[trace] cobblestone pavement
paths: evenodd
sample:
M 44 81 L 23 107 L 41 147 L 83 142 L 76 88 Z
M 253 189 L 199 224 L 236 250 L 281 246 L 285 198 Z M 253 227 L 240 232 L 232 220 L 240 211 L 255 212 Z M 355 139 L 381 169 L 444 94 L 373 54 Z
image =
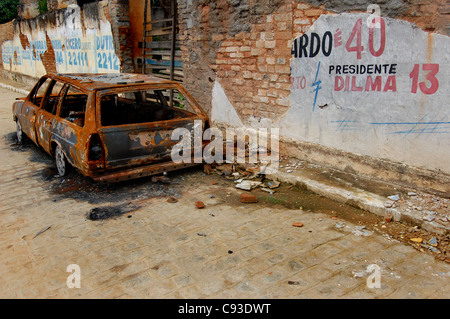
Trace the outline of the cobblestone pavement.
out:
M 347 228 L 336 228 L 337 221 L 326 214 L 285 208 L 280 205 L 240 204 L 240 191 L 218 176 L 206 176 L 200 169 L 176 174 L 169 185 L 152 183 L 150 179 L 123 184 L 112 187 L 95 185 L 76 175 L 67 179 L 56 177 L 51 159 L 34 146 L 20 147 L 14 144 L 15 126 L 11 116 L 11 105 L 18 93 L 0 89 L 0 185 L 0 298 L 374 298 L 450 298 L 450 266 L 395 240 L 391 240 L 376 232 L 367 236 L 354 232 L 356 225 L 347 222 Z M 117 206 L 131 210 L 119 217 L 94 221 L 86 217 L 92 208 Z M 67 271 L 67 266 L 77 264 L 81 272 L 79 288 L 68 288 L 67 279 L 72 273 Z M 372 263 L 379 267 L 381 288 L 370 288 L 366 280 L 376 277 L 377 271 L 366 271 Z M 200 200 L 206 204 L 205 209 L 197 209 L 193 203 Z M 174 203 L 167 202 L 168 196 L 174 196 L 179 200 Z M 295 222 L 302 222 L 304 227 L 292 227 Z

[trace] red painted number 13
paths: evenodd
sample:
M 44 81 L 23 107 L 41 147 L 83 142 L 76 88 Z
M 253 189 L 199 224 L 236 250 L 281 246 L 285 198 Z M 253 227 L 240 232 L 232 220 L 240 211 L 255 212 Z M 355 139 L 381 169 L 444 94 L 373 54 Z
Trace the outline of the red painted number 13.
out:
M 422 64 L 422 71 L 430 71 L 426 75 L 426 80 L 430 83 L 428 87 L 426 81 L 418 82 L 419 77 L 420 65 L 415 63 L 413 70 L 410 74 L 410 78 L 412 79 L 412 84 L 411 93 L 417 93 L 418 86 L 423 93 L 428 95 L 433 94 L 438 90 L 439 86 L 439 82 L 435 75 L 439 72 L 439 64 Z

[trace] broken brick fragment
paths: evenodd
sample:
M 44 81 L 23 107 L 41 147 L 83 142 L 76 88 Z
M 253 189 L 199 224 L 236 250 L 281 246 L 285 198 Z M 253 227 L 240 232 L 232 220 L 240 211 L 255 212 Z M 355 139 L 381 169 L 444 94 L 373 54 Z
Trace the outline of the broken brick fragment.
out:
M 251 194 L 247 194 L 243 193 L 241 195 L 241 203 L 257 203 L 258 201 L 258 200 L 255 195 Z
M 205 204 L 201 201 L 197 201 L 196 203 L 195 201 L 195 206 L 199 209 L 201 209 L 205 207 Z

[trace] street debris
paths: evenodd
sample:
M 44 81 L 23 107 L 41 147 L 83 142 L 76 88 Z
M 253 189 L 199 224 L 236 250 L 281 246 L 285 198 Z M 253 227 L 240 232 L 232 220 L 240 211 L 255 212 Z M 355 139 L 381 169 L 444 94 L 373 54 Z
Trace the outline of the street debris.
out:
M 263 183 L 262 182 L 246 180 L 241 180 L 243 179 L 237 181 L 240 181 L 235 185 L 236 187 L 237 188 L 250 191 L 250 190 L 259 186 Z
M 198 236 L 204 237 L 208 236 L 204 233 L 197 233 Z
M 206 206 L 205 205 L 202 201 L 197 201 L 196 200 L 195 205 L 198 209 L 202 209 Z
M 218 165 L 215 167 L 215 171 L 220 175 L 223 175 L 228 176 L 232 175 L 232 174 L 234 170 L 234 166 L 233 164 L 225 163 L 227 164 Z
M 346 227 L 345 226 L 345 223 L 340 221 L 337 223 L 336 223 L 335 227 L 339 229 L 342 228 Z
M 391 200 L 389 200 L 384 203 L 384 207 L 389 208 L 393 207 L 395 203 L 395 202 Z
M 264 183 L 264 184 L 271 189 L 278 188 L 280 186 L 280 182 L 279 181 L 275 181 L 271 180 Z
M 258 200 L 255 195 L 251 194 L 242 193 L 241 196 L 241 203 L 257 203 L 258 201 Z
M 420 246 L 424 248 L 426 248 L 434 252 L 439 254 L 440 252 L 437 248 L 430 245 L 425 244 L 421 243 Z
M 167 201 L 169 203 L 174 203 L 178 202 L 178 198 L 177 200 L 176 198 L 172 196 L 168 198 Z
M 384 217 L 384 221 L 387 223 L 390 223 L 391 222 L 393 218 L 392 214 L 389 213 L 389 214 Z
M 352 273 L 355 279 L 356 278 L 361 278 L 366 276 L 366 271 L 352 271 Z
M 272 195 L 276 192 L 271 189 L 266 188 L 262 187 L 261 190 L 270 194 L 271 195 Z
M 242 163 L 244 164 L 230 164 L 232 163 L 218 164 L 208 164 L 204 165 L 204 172 L 209 175 L 215 172 L 215 173 L 235 182 L 235 188 L 248 191 L 258 188 L 272 195 L 276 191 L 273 189 L 280 187 L 280 182 L 275 180 L 265 179 L 265 166 L 261 165 Z M 215 186 L 217 183 L 213 183 Z
M 170 183 L 170 179 L 167 176 L 163 175 L 161 176 L 153 176 L 151 179 L 152 182 L 155 183 L 162 182 L 160 183 L 168 184 Z
M 366 237 L 370 236 L 375 232 L 366 230 L 366 226 L 355 226 L 355 229 L 351 232 L 355 235 L 358 236 L 362 236 Z
M 50 226 L 47 227 L 38 232 L 32 239 L 36 238 L 38 236 L 46 231 L 52 227 Z
M 424 240 L 421 238 L 410 238 L 410 240 L 417 243 L 420 243 Z
M 432 211 L 425 211 L 423 216 L 423 220 L 431 222 L 434 221 L 436 213 Z
M 436 247 L 438 243 L 437 240 L 437 239 L 438 238 L 434 237 L 432 238 L 428 241 L 429 246 L 430 245 Z
M 390 195 L 392 196 L 388 196 L 388 200 L 389 199 L 393 201 L 398 201 L 400 199 L 399 196 L 400 195 Z
M 301 283 L 298 281 L 288 281 L 288 284 L 291 285 L 298 285 Z
M 204 172 L 205 173 L 208 175 L 211 175 L 213 170 L 210 164 L 206 164 L 203 166 Z
M 300 222 L 296 222 L 292 224 L 292 226 L 297 227 L 303 227 L 304 225 L 304 224 Z

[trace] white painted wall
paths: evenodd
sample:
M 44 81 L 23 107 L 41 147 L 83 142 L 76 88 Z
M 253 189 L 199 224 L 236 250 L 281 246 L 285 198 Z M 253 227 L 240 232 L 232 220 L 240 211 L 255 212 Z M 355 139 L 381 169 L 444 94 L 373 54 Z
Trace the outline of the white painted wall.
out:
M 360 155 L 366 155 L 427 169 L 438 170 L 450 174 L 450 139 L 449 76 L 450 54 L 449 37 L 433 33 L 427 33 L 409 22 L 383 17 L 385 39 L 384 50 L 381 44 L 382 28 L 374 27 L 371 53 L 369 39 L 368 13 L 350 14 L 322 15 L 306 34 L 311 42 L 312 32 L 319 35 L 321 42 L 325 33 L 329 32 L 325 42 L 325 55 L 321 49 L 316 56 L 310 58 L 310 41 L 307 46 L 308 57 L 293 54 L 291 61 L 291 76 L 292 84 L 289 111 L 278 121 L 251 118 L 242 120 L 248 125 L 261 127 L 261 123 L 280 129 L 280 136 L 296 141 L 309 142 Z M 380 75 L 381 87 L 366 88 L 368 74 L 357 74 L 337 75 L 335 70 L 337 65 L 372 65 L 394 65 L 390 75 L 388 70 Z M 217 82 L 213 92 L 213 118 L 234 126 L 239 123 L 233 115 L 232 107 L 220 86 Z M 360 58 L 355 50 L 359 34 L 362 48 Z M 433 76 L 424 66 L 439 72 Z M 355 26 L 361 18 L 360 34 Z M 331 50 L 329 46 L 328 35 L 332 35 Z M 379 74 L 370 74 L 373 82 Z M 345 76 L 349 76 L 348 88 L 346 88 Z M 336 80 L 336 76 L 343 76 L 343 82 Z M 316 97 L 316 89 L 320 80 L 320 87 Z M 411 72 L 419 70 L 416 77 Z M 334 70 L 330 73 L 330 66 L 335 66 Z M 427 80 L 427 74 L 434 83 Z M 354 38 L 350 38 L 355 29 Z M 412 82 L 415 77 L 418 84 Z M 352 80 L 355 85 L 352 92 Z M 341 83 L 345 86 L 339 90 Z
M 376 56 L 370 52 L 368 14 L 340 14 L 338 15 L 323 15 L 316 21 L 307 35 L 311 40 L 311 33 L 315 31 L 321 38 L 329 30 L 333 36 L 333 47 L 328 57 L 321 52 L 314 57 L 292 57 L 291 62 L 291 75 L 294 82 L 291 91 L 291 106 L 288 113 L 279 123 L 281 135 L 293 139 L 315 143 L 353 153 L 375 157 L 431 169 L 439 169 L 450 174 L 450 123 L 449 94 L 449 37 L 425 32 L 408 22 L 385 18 L 385 48 L 381 50 L 381 29 L 374 28 L 372 50 Z M 360 75 L 347 74 L 350 78 L 348 91 L 344 88 L 339 90 L 341 83 L 335 71 L 330 72 L 330 66 L 345 65 L 368 65 L 371 64 L 395 64 L 395 74 L 381 74 L 381 91 L 365 90 L 368 74 Z M 357 45 L 357 33 L 349 44 L 350 52 L 345 47 L 355 25 L 361 18 L 361 45 L 364 49 L 359 60 L 356 52 L 350 50 Z M 417 93 L 412 93 L 414 85 L 411 73 L 416 68 L 419 72 L 417 78 Z M 336 35 L 341 30 L 341 45 L 335 41 Z M 437 72 L 434 78 L 426 68 L 433 68 Z M 317 96 L 314 83 L 321 81 Z M 384 88 L 390 75 L 390 87 Z M 350 88 L 354 76 L 354 91 Z M 427 73 L 434 83 L 426 80 Z M 422 93 L 421 85 L 428 94 Z M 376 75 L 370 76 L 375 82 Z
M 14 39 L 10 41 L 5 41 L 2 45 L 2 57 L 4 69 L 38 78 L 46 73 L 41 56 L 47 49 L 46 35 L 50 38 L 55 54 L 57 73 L 120 73 L 120 62 L 115 52 L 110 22 L 104 16 L 100 16 L 98 20 L 92 21 L 88 19 L 82 19 L 82 13 L 79 6 L 72 5 L 65 9 L 64 21 L 59 21 L 57 26 L 48 26 L 44 30 L 38 27 L 31 29 L 26 22 L 20 25 L 20 32 L 27 37 L 30 46 L 23 48 L 19 37 L 19 33 L 17 29 Z M 84 21 L 85 28 L 81 27 Z M 33 46 L 34 46 L 36 54 L 34 54 Z

